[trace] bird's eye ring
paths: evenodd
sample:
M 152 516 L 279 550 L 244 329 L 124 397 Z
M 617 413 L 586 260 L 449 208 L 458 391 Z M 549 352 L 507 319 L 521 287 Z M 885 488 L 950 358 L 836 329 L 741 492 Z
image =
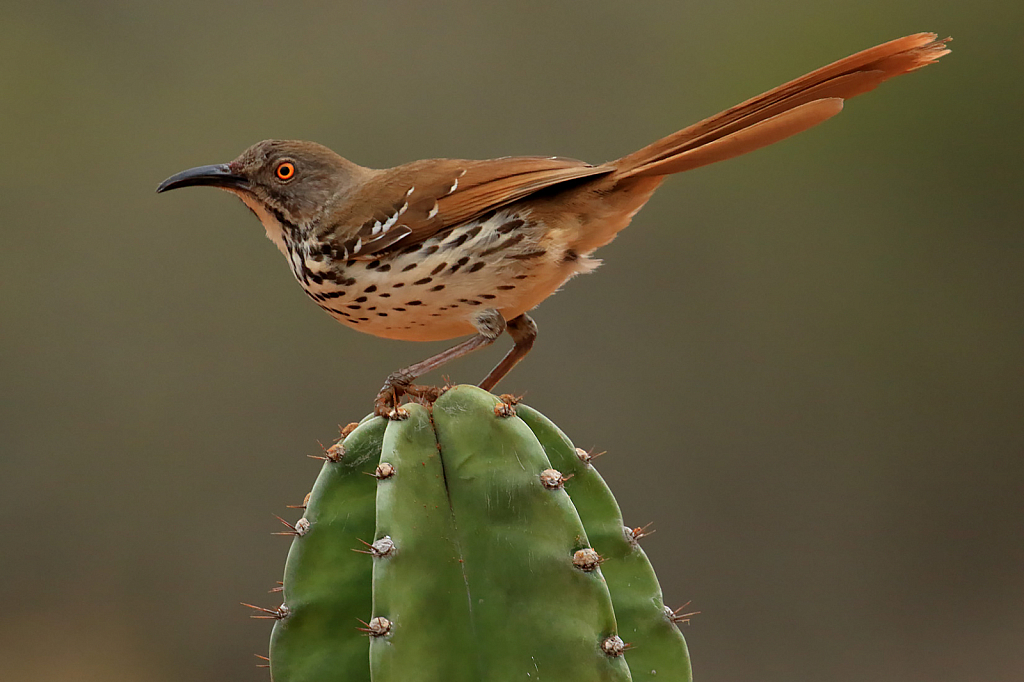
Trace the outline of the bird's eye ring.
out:
M 285 161 L 278 164 L 276 168 L 275 173 L 278 179 L 283 181 L 287 181 L 293 178 L 295 174 L 295 167 L 293 163 L 288 161 Z

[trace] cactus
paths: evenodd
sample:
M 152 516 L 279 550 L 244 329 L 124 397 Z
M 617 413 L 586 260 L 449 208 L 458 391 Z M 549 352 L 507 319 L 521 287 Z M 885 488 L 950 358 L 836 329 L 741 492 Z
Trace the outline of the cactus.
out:
M 294 536 L 285 569 L 282 607 L 264 611 L 276 620 L 269 650 L 273 682 L 335 682 L 358 680 L 420 682 L 528 680 L 611 682 L 668 680 L 690 682 L 689 658 L 673 612 L 664 606 L 658 581 L 638 542 L 643 530 L 624 528 L 617 503 L 584 451 L 578 451 L 552 423 L 532 409 L 501 400 L 475 387 L 459 386 L 444 393 L 431 408 L 406 404 L 402 420 L 366 419 L 339 444 L 332 446 L 299 520 L 288 532 Z
M 668 679 L 691 680 L 687 646 L 676 624 L 687 615 L 679 616 L 664 604 L 660 587 L 653 569 L 638 542 L 645 533 L 643 528 L 630 528 L 624 525 L 619 507 L 607 485 L 591 463 L 591 454 L 576 448 L 556 426 L 540 413 L 526 406 L 519 406 L 518 415 L 528 426 L 547 452 L 553 466 L 572 478 L 566 486 L 594 548 L 603 559 L 602 569 L 612 597 L 620 636 L 631 643 L 641 643 L 626 655 L 633 682 L 664 680 L 666 671 L 670 671 Z
M 372 562 L 352 552 L 361 539 L 373 537 L 375 522 L 375 487 L 373 478 L 366 475 L 376 470 L 385 433 L 385 421 L 379 418 L 365 422 L 348 435 L 342 446 L 336 445 L 328 450 L 325 464 L 305 504 L 305 514 L 295 526 L 295 535 L 286 563 L 283 584 L 284 604 L 275 612 L 278 618 L 271 636 L 271 671 L 273 679 L 280 682 L 343 679 L 352 681 L 369 680 L 367 638 L 356 629 L 355 616 L 366 617 L 371 608 Z

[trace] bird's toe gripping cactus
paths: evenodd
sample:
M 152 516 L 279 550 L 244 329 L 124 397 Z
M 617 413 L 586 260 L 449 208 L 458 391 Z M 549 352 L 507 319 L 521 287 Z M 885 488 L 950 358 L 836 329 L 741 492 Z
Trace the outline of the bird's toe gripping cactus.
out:
M 408 682 L 468 682 L 518 680 L 566 682 L 691 680 L 686 646 L 634 531 L 624 527 L 617 503 L 584 452 L 576 450 L 558 428 L 534 410 L 521 406 L 514 410 L 479 388 L 460 386 L 445 393 L 430 410 L 418 405 L 407 405 L 407 420 L 368 419 L 331 450 L 295 528 L 283 584 L 284 604 L 278 609 L 269 652 L 273 682 L 397 681 Z

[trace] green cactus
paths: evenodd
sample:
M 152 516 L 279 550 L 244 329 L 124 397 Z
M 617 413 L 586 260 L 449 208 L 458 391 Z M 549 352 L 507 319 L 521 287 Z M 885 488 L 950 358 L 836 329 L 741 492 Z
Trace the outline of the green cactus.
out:
M 624 527 L 617 503 L 591 464 L 552 423 L 531 408 L 512 406 L 475 387 L 461 386 L 443 393 L 430 410 L 419 405 L 405 405 L 407 418 L 400 420 L 367 419 L 338 445 L 332 447 L 295 530 L 283 582 L 284 605 L 269 613 L 277 619 L 271 639 L 270 663 L 273 682 L 328 682 L 356 680 L 423 682 L 530 680 L 609 682 L 668 680 L 690 682 L 690 667 L 685 643 L 664 603 L 653 570 L 637 543 L 639 534 Z
M 669 679 L 687 681 L 691 679 L 689 656 L 685 640 L 675 624 L 675 613 L 664 604 L 661 589 L 651 565 L 638 543 L 644 529 L 632 529 L 624 525 L 620 509 L 607 485 L 591 463 L 591 455 L 575 448 L 566 436 L 548 419 L 532 408 L 520 406 L 517 412 L 543 446 L 554 466 L 572 479 L 565 484 L 594 548 L 603 557 L 602 569 L 611 594 L 620 636 L 626 641 L 639 644 L 626 654 L 633 682 L 655 682 L 666 679 L 665 674 L 669 672 Z
M 329 448 L 325 463 L 305 504 L 304 524 L 300 521 L 286 561 L 282 592 L 284 600 L 271 636 L 271 675 L 278 682 L 370 681 L 367 638 L 358 630 L 356 617 L 366 617 L 371 608 L 372 562 L 351 550 L 360 546 L 360 540 L 374 537 L 376 482 L 368 475 L 376 471 L 385 434 L 385 419 L 376 418 L 364 422 L 345 439 L 343 445 Z

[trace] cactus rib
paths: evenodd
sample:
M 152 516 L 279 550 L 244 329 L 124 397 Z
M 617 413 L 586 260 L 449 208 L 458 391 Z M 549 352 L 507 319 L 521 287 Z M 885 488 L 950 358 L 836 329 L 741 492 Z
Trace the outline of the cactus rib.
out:
M 575 447 L 556 425 L 534 409 L 520 404 L 516 413 L 529 427 L 543 446 L 554 467 L 572 478 L 564 485 L 595 549 L 603 560 L 601 567 L 610 590 L 620 634 L 631 647 L 625 655 L 634 682 L 663 682 L 670 670 L 673 681 L 690 682 L 692 675 L 686 642 L 665 607 L 661 589 L 651 564 L 637 542 L 637 534 L 624 526 L 620 509 L 605 481 L 591 464 L 588 457 L 580 457 Z
M 360 547 L 359 540 L 374 538 L 376 481 L 366 474 L 375 471 L 386 426 L 384 418 L 366 420 L 343 440 L 343 457 L 326 459 L 307 502 L 303 520 L 307 530 L 294 538 L 286 560 L 283 596 L 289 611 L 287 617 L 275 621 L 270 644 L 271 674 L 274 680 L 286 682 L 369 682 L 368 640 L 359 630 L 358 617 L 366 617 L 371 608 L 372 563 L 352 550 Z
M 376 508 L 376 544 L 388 536 L 394 549 L 373 559 L 373 622 L 383 617 L 389 624 L 386 631 L 371 632 L 369 664 L 373 680 L 401 680 L 405 682 L 476 680 L 477 664 L 471 653 L 472 635 L 455 528 L 445 488 L 441 460 L 429 412 L 421 405 L 407 405 L 408 418 L 390 422 L 384 437 L 380 466 L 391 464 L 393 474 L 377 482 Z

